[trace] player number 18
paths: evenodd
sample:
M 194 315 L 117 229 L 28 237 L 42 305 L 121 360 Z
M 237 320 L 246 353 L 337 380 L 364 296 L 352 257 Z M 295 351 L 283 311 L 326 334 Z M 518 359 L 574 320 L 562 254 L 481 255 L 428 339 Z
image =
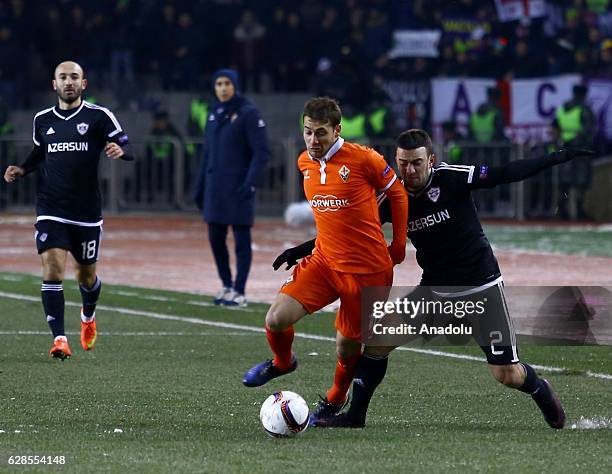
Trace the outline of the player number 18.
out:
M 81 245 L 83 250 L 82 253 L 82 258 L 85 259 L 92 259 L 95 257 L 96 253 L 96 240 L 92 240 L 92 241 L 87 242 L 82 242 Z

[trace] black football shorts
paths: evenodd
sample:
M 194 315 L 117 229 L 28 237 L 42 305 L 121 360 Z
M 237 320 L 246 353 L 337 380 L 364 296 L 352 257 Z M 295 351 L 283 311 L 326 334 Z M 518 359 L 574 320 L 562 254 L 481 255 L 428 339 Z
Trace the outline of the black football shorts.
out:
M 94 263 L 98 260 L 99 250 L 102 232 L 102 226 L 81 226 L 49 220 L 40 220 L 35 225 L 36 230 L 35 237 L 38 254 L 41 254 L 47 250 L 54 248 L 64 249 L 70 252 L 78 263 L 84 265 L 89 265 Z

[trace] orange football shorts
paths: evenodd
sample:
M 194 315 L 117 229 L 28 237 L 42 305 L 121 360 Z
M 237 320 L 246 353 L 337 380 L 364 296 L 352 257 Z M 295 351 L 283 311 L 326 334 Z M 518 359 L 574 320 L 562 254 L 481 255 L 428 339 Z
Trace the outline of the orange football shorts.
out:
M 358 274 L 338 272 L 330 268 L 324 257 L 316 253 L 302 259 L 294 271 L 292 275 L 282 287 L 280 292 L 288 295 L 300 302 L 308 313 L 313 313 L 330 304 L 339 298 L 341 303 L 336 315 L 335 327 L 344 337 L 354 340 L 359 340 L 361 335 L 361 291 L 362 287 L 372 286 L 385 287 L 391 286 L 393 281 L 393 267 L 377 273 Z

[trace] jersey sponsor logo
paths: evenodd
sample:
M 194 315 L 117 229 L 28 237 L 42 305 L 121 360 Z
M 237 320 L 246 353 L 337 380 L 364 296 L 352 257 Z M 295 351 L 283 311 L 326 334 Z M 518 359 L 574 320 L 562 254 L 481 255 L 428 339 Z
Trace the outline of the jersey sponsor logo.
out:
M 482 179 L 486 179 L 488 172 L 488 166 L 484 165 L 480 167 L 479 174 L 479 178 Z
M 89 127 L 89 124 L 85 123 L 80 123 L 76 125 L 77 130 L 80 135 L 84 135 L 87 131 Z
M 335 212 L 342 208 L 349 206 L 349 200 L 347 199 L 339 198 L 333 195 L 317 195 L 319 194 L 313 196 L 313 199 L 309 201 L 312 208 L 320 212 L 329 212 L 327 211 Z
M 389 173 L 391 170 L 391 168 L 388 164 L 385 169 L 381 172 L 382 177 L 386 177 Z
M 346 182 L 348 181 L 350 173 L 350 171 L 346 165 L 343 165 L 338 172 L 343 181 Z
M 444 208 L 444 210 L 437 212 L 421 218 L 409 221 L 409 227 L 408 231 L 411 232 L 431 227 L 446 220 L 450 219 L 450 214 L 448 210 Z
M 57 143 L 48 143 L 47 153 L 61 152 L 76 151 L 88 151 L 88 142 L 61 142 Z
M 440 188 L 438 187 L 433 187 L 428 190 L 427 195 L 429 199 L 433 202 L 437 202 L 439 198 L 440 194 Z
M 49 128 L 46 133 L 46 135 L 51 135 L 55 133 L 54 129 L 52 128 L 54 127 L 49 127 Z

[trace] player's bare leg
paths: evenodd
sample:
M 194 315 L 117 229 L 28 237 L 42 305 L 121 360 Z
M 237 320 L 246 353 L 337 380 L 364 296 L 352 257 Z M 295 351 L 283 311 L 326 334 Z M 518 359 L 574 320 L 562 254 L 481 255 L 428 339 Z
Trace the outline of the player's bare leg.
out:
M 508 387 L 514 388 L 530 395 L 542 412 L 546 422 L 553 428 L 558 429 L 563 428 L 565 421 L 565 413 L 555 392 L 550 383 L 545 379 L 539 378 L 532 367 L 524 363 L 518 363 L 506 365 L 488 365 L 491 371 L 496 380 Z
M 293 325 L 305 316 L 307 312 L 299 301 L 284 293 L 279 293 L 267 313 L 265 321 L 267 339 L 274 356 L 274 360 L 268 360 L 253 367 L 246 372 L 243 378 L 243 384 L 250 387 L 260 386 L 274 378 L 294 371 L 297 367 L 297 360 L 292 353 L 292 344 L 294 336 Z
M 82 306 L 80 314 L 81 322 L 81 345 L 84 350 L 92 350 L 97 340 L 96 314 L 95 310 L 101 289 L 101 281 L 98 279 L 96 271 L 96 263 L 85 265 L 77 262 L 75 265 L 75 275 L 79 284 L 82 300 Z
M 49 353 L 53 357 L 63 360 L 71 356 L 71 350 L 65 335 L 64 324 L 64 311 L 65 303 L 63 289 L 63 281 L 67 255 L 67 251 L 63 249 L 53 248 L 45 251 L 41 254 L 43 281 L 41 289 L 41 298 L 47 322 L 53 335 L 54 341 Z

